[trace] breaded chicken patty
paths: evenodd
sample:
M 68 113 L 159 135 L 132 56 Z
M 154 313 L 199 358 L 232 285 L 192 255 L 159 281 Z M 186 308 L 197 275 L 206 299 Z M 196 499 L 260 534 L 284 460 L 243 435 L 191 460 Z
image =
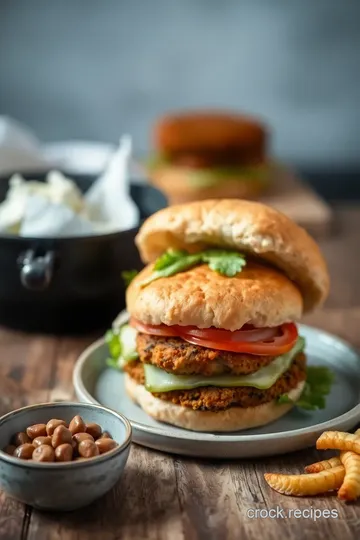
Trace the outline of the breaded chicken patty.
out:
M 246 408 L 253 407 L 269 402 L 290 391 L 306 378 L 306 357 L 304 353 L 299 353 L 288 370 L 279 378 L 275 384 L 268 389 L 262 390 L 252 387 L 232 387 L 223 388 L 210 386 L 197 388 L 190 390 L 178 390 L 152 394 L 158 398 L 179 405 L 197 410 L 203 410 L 216 411 L 225 410 L 233 406 Z M 125 370 L 138 384 L 145 384 L 143 364 L 139 361 L 135 361 L 126 365 Z
M 208 376 L 226 374 L 250 374 L 269 364 L 275 358 L 272 356 L 259 356 L 242 353 L 236 353 L 212 349 L 190 344 L 182 339 L 156 336 L 139 333 L 137 337 L 137 349 L 141 362 L 153 364 L 160 368 L 178 375 L 202 374 Z

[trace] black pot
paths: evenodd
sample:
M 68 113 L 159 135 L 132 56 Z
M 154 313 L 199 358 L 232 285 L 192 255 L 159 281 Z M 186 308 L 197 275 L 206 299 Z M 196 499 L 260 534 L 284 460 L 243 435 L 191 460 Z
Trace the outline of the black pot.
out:
M 124 295 L 125 289 L 121 274 L 123 270 L 140 269 L 142 265 L 134 241 L 137 229 L 88 237 L 58 238 L 26 238 L 11 236 L 0 236 L 0 324 L 11 328 L 34 332 L 62 334 L 75 334 L 86 333 L 107 328 L 125 304 Z M 131 194 L 139 208 L 141 220 L 165 205 L 165 200 L 158 191 L 150 186 L 132 186 Z M 91 185 L 93 178 L 79 175 L 70 175 L 84 192 Z M 1 178 L 0 183 L 0 200 L 3 200 L 8 188 L 8 178 Z M 31 174 L 24 177 L 44 180 L 45 174 Z M 121 201 L 119 201 L 119 211 L 121 211 Z

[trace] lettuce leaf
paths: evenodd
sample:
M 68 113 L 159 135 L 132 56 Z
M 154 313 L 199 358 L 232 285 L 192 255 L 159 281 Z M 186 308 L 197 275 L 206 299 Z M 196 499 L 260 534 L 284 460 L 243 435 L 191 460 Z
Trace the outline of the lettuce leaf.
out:
M 322 366 L 307 366 L 307 379 L 302 393 L 298 401 L 294 402 L 287 394 L 280 395 L 277 401 L 278 404 L 289 403 L 293 403 L 297 407 L 306 410 L 313 410 L 324 409 L 326 406 L 326 397 L 330 392 L 334 379 L 334 373 L 329 368 Z

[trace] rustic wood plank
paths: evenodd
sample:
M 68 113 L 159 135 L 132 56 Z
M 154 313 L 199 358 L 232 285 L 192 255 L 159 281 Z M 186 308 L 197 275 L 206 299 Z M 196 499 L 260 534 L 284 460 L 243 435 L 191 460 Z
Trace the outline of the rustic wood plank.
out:
M 331 232 L 333 214 L 331 206 L 316 193 L 316 191 L 294 172 L 286 167 L 280 167 L 276 176 L 269 190 L 260 199 L 260 201 L 271 206 L 284 213 L 300 225 L 307 229 L 310 233 L 320 237 Z
M 59 339 L 56 354 L 56 359 L 54 363 L 54 368 L 50 384 L 48 397 L 49 401 L 67 401 L 76 400 L 74 389 L 72 383 L 72 378 L 74 365 L 81 352 L 92 342 L 97 338 L 93 338 L 86 337 L 84 338 L 65 338 Z
M 67 513 L 43 513 L 33 510 L 28 540 L 55 540 L 59 539 L 74 540 L 113 540 L 117 539 L 128 540 L 140 539 L 155 540 L 184 540 L 188 538 L 183 532 L 179 502 L 176 490 L 176 481 L 172 458 L 165 454 L 144 449 L 133 444 L 123 479 L 110 493 L 89 507 L 75 512 Z
M 28 336 L 26 334 L 0 329 L 0 413 L 3 414 L 28 404 L 48 401 L 48 390 L 54 363 L 57 340 L 51 337 Z M 0 491 L 0 538 L 9 539 L 26 538 L 31 515 L 31 509 L 27 508 L 22 504 L 7 497 Z
M 186 539 L 203 539 L 216 540 L 224 538 L 243 538 L 245 530 L 239 515 L 239 501 L 231 483 L 230 467 L 227 463 L 198 460 L 194 460 L 187 458 L 180 458 L 175 460 L 175 465 L 180 503 L 183 511 L 184 529 Z
M 343 309 L 328 309 L 320 310 L 303 318 L 304 323 L 324 330 L 333 334 L 347 341 L 355 347 L 360 348 L 360 307 L 355 308 Z
M 325 537 L 342 537 L 352 539 L 358 538 L 357 528 L 353 526 L 357 520 L 359 504 L 348 506 L 337 500 L 336 495 L 331 495 L 301 498 L 284 496 L 272 490 L 265 482 L 263 476 L 264 472 L 278 472 L 288 474 L 302 474 L 305 465 L 317 461 L 321 455 L 315 450 L 310 450 L 305 452 L 298 452 L 287 455 L 236 464 L 231 464 L 231 476 L 235 484 L 239 486 L 239 496 L 243 504 L 240 511 L 245 530 L 245 537 L 251 539 L 264 537 L 270 540 L 276 540 L 280 538 L 295 538 L 300 540 L 313 537 L 316 531 L 321 530 L 321 535 Z M 256 498 L 249 504 L 246 496 L 247 492 L 247 486 L 251 483 L 254 487 Z M 315 509 L 323 512 L 327 510 L 327 517 L 318 516 L 315 521 L 309 512 Z M 297 517 L 291 513 L 297 510 L 308 512 L 304 517 Z M 279 508 L 279 514 L 276 518 L 266 517 L 266 511 L 272 510 L 275 515 Z M 256 510 L 264 512 L 254 518 Z M 263 498 L 256 499 L 261 492 Z M 333 454 L 327 452 L 328 457 Z M 325 458 L 323 452 L 321 459 Z
M 30 517 L 30 513 L 29 509 L 26 509 L 24 505 L 6 496 L 4 492 L 0 491 L 0 539 L 7 540 L 21 540 L 26 537 Z
M 328 264 L 331 278 L 331 285 L 329 297 L 326 303 L 326 307 L 342 307 L 346 308 L 360 306 L 359 268 L 360 266 L 360 241 L 359 237 L 360 225 L 360 205 L 352 206 L 336 206 L 334 222 L 334 234 L 325 238 L 321 238 L 320 245 Z
M 44 402 L 48 399 L 48 389 L 54 362 L 57 343 L 57 339 L 50 337 L 29 336 L 24 334 L 1 329 L 0 334 L 0 353 L 1 357 L 0 368 L 0 410 L 1 414 L 28 404 Z

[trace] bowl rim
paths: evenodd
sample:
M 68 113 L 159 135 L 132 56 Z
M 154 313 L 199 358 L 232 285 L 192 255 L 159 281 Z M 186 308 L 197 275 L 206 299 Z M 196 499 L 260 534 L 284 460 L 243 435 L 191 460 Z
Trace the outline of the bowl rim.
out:
M 118 239 L 122 234 L 136 233 L 138 230 L 143 220 L 139 220 L 139 222 L 136 226 L 121 230 L 96 234 L 61 236 L 21 236 L 16 234 L 1 232 L 0 237 L 1 241 L 24 243 L 24 242 L 31 243 L 35 243 L 41 241 L 53 245 L 55 249 L 64 242 L 70 242 L 74 243 L 81 242 L 93 242 L 95 239 L 100 242 L 112 241 Z
M 0 417 L 0 430 L 4 423 L 21 412 L 49 408 L 50 406 L 69 407 L 82 407 L 89 410 L 94 409 L 101 410 L 114 417 L 124 425 L 125 429 L 125 438 L 124 442 L 108 452 L 82 461 L 56 462 L 38 462 L 30 460 L 22 460 L 14 456 L 9 455 L 0 448 L 0 459 L 12 465 L 24 468 L 36 469 L 45 470 L 43 469 L 60 470 L 74 468 L 79 468 L 91 466 L 95 466 L 108 460 L 123 452 L 130 444 L 132 440 L 132 427 L 128 419 L 122 414 L 112 409 L 96 404 L 71 401 L 65 401 L 57 402 L 55 401 L 29 405 L 9 412 Z

